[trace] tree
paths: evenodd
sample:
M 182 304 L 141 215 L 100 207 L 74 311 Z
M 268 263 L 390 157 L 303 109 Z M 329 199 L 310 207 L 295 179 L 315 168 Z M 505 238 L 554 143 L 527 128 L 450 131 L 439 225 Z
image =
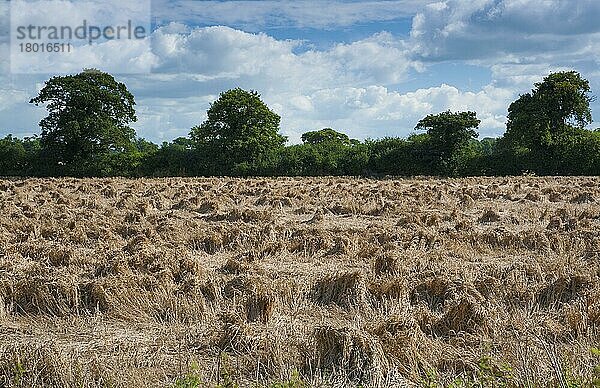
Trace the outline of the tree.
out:
M 426 130 L 428 135 L 431 148 L 437 159 L 442 173 L 456 173 L 456 163 L 459 151 L 468 145 L 470 139 L 477 138 L 479 134 L 475 131 L 479 127 L 480 121 L 476 116 L 476 112 L 460 112 L 454 113 L 449 110 L 448 111 L 433 115 L 429 115 L 419 121 L 415 128 L 417 130 Z
M 534 89 L 529 93 L 524 94 L 511 104 L 508 110 L 507 131 L 505 137 L 505 143 L 517 153 L 524 155 L 523 159 L 527 168 L 542 174 L 562 172 L 567 173 L 563 158 L 566 154 L 571 153 L 572 145 L 581 140 L 581 130 L 592 121 L 590 106 L 591 100 L 589 82 L 578 73 L 574 71 L 552 73 L 544 78 L 542 82 L 534 83 Z
M 0 176 L 21 176 L 25 175 L 25 171 L 27 159 L 27 155 L 26 150 L 21 140 L 10 135 L 0 140 Z
M 280 116 L 270 110 L 255 91 L 247 91 L 237 88 L 221 93 L 216 101 L 212 103 L 207 113 L 207 120 L 200 125 L 191 129 L 190 136 L 197 149 L 212 167 L 211 173 L 224 174 L 232 173 L 245 175 L 285 144 L 286 138 L 279 134 Z
M 306 132 L 301 137 L 303 144 L 287 147 L 284 152 L 279 153 L 277 163 L 279 168 L 275 169 L 285 174 L 311 176 L 334 175 L 358 175 L 363 173 L 366 169 L 368 161 L 368 147 L 364 146 L 360 142 L 330 128 L 325 128 L 317 131 Z
M 20 139 L 9 135 L 0 140 L 0 176 L 25 176 L 38 175 L 39 167 L 40 140 L 36 137 L 27 137 Z
M 326 128 L 316 131 L 312 131 L 304 133 L 301 137 L 302 141 L 306 144 L 316 145 L 320 144 L 329 143 L 334 143 L 348 146 L 353 145 L 359 142 L 355 140 L 351 140 L 347 135 L 336 131 L 330 128 Z
M 590 106 L 591 99 L 589 82 L 582 78 L 580 74 L 574 71 L 564 72 L 552 73 L 541 82 L 534 84 L 534 88 L 531 92 L 522 95 L 510 105 L 507 124 L 507 136 L 512 142 L 531 149 L 540 149 L 547 151 L 548 147 L 556 143 L 558 139 L 573 128 L 583 128 L 592 122 Z
M 128 124 L 137 121 L 134 108 L 134 98 L 125 85 L 116 81 L 111 75 L 94 69 L 87 69 L 79 74 L 53 77 L 47 81 L 37 96 L 29 101 L 35 105 L 46 104 L 49 115 L 40 121 L 42 154 L 51 167 L 56 172 L 77 175 L 113 175 L 117 159 L 121 159 L 123 153 L 132 152 L 135 147 L 133 143 L 135 132 Z
M 155 148 L 150 150 L 150 152 L 146 152 L 142 167 L 146 175 L 157 176 L 191 176 L 203 172 L 196 160 L 196 152 L 194 148 L 194 144 L 188 138 L 180 137 L 170 142 L 165 142 L 159 147 L 153 144 Z

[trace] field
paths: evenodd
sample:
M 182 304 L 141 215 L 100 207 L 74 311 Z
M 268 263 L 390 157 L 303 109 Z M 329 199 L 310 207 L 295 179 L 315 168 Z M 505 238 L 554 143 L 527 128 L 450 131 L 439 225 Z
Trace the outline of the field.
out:
M 96 387 L 215 386 L 301 387 L 306 386 L 470 386 L 592 386 L 600 376 L 600 310 L 600 178 L 552 178 L 518 177 L 506 178 L 372 180 L 348 178 L 222 179 L 52 179 L 0 180 L 0 386 Z

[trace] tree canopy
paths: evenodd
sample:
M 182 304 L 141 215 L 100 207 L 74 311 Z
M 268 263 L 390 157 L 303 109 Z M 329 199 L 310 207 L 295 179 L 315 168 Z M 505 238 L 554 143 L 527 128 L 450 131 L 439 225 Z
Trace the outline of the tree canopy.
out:
M 430 141 L 432 150 L 439 159 L 440 167 L 450 173 L 455 169 L 455 160 L 459 151 L 467 145 L 470 139 L 479 137 L 476 131 L 481 121 L 476 117 L 476 112 L 458 112 L 454 113 L 449 110 L 441 113 L 429 115 L 419 121 L 415 128 L 417 130 L 426 130 Z
M 506 136 L 512 143 L 535 150 L 540 148 L 545 149 L 558 142 L 559 138 L 574 128 L 583 128 L 592 122 L 592 116 L 590 106 L 591 100 L 589 82 L 578 73 L 574 71 L 553 73 L 544 78 L 542 82 L 534 84 L 534 88 L 531 92 L 522 95 L 509 106 L 508 113 L 507 131 Z
M 218 99 L 212 103 L 207 113 L 207 119 L 201 125 L 191 129 L 190 138 L 196 145 L 197 149 L 212 160 L 220 161 L 220 166 L 226 171 L 232 171 L 239 168 L 244 169 L 259 162 L 271 153 L 285 144 L 286 138 L 279 134 L 280 116 L 270 110 L 262 100 L 257 92 L 237 88 L 221 93 Z
M 355 144 L 357 140 L 351 140 L 347 135 L 329 128 L 325 128 L 317 131 L 310 131 L 305 133 L 301 136 L 301 140 L 306 144 L 310 144 L 315 145 L 327 143 L 334 143 L 344 145 L 348 145 Z
M 46 104 L 49 115 L 40 121 L 42 154 L 55 172 L 65 168 L 64 173 L 76 175 L 87 174 L 101 174 L 103 169 L 113 170 L 113 155 L 132 151 L 135 132 L 128 124 L 137 120 L 134 108 L 135 102 L 133 96 L 124 84 L 116 81 L 112 75 L 93 69 L 87 69 L 79 74 L 53 77 L 45 83 L 38 96 L 29 101 L 35 105 Z

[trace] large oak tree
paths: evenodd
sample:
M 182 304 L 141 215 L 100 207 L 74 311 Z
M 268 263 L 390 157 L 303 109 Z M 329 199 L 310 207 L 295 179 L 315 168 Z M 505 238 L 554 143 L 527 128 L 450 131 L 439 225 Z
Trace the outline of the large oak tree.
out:
M 135 102 L 133 96 L 124 84 L 116 81 L 112 75 L 93 69 L 87 69 L 79 74 L 53 77 L 47 81 L 37 96 L 29 102 L 37 105 L 45 104 L 49 115 L 40 121 L 42 154 L 49 165 L 50 173 L 81 175 L 105 175 L 113 173 L 120 158 L 134 150 L 135 131 L 128 125 L 137 120 L 134 108 Z

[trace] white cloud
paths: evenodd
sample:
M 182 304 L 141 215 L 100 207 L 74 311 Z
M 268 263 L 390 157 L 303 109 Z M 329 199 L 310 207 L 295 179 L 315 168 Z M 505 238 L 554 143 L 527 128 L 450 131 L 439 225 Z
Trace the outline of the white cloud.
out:
M 264 34 L 252 34 L 226 27 L 188 28 L 173 24 L 157 30 L 154 51 L 160 59 L 157 70 L 180 73 L 176 76 L 169 76 L 169 84 L 161 84 L 160 90 L 174 97 L 175 92 L 181 93 L 178 101 L 183 104 L 188 97 L 214 93 L 217 86 L 222 90 L 236 86 L 261 91 L 266 102 L 282 116 L 282 127 L 292 141 L 298 141 L 302 132 L 328 126 L 348 131 L 351 136 L 362 138 L 389 135 L 407 135 L 423 115 L 448 110 L 478 110 L 489 134 L 502 134 L 505 118 L 506 104 L 515 92 L 490 85 L 476 93 L 462 91 L 455 87 L 444 85 L 420 89 L 411 93 L 398 94 L 387 86 L 401 82 L 416 69 L 420 71 L 420 63 L 410 60 L 407 44 L 388 33 L 376 34 L 366 39 L 348 44 L 339 44 L 326 51 L 293 52 L 298 42 L 277 40 Z M 209 101 L 205 100 L 206 109 Z
M 308 130 L 328 126 L 348 131 L 350 135 L 358 138 L 406 135 L 410 133 L 419 119 L 428 114 L 435 113 L 449 109 L 454 111 L 465 110 L 475 110 L 482 121 L 482 136 L 496 136 L 504 132 L 506 101 L 514 97 L 513 92 L 489 86 L 476 93 L 461 91 L 455 87 L 444 84 L 436 87 L 426 88 L 403 94 L 380 86 L 371 86 L 364 88 L 347 87 L 321 90 L 309 95 L 302 96 L 302 100 L 309 101 L 312 109 L 301 109 L 301 113 L 296 111 L 295 102 L 290 99 L 279 99 L 281 110 L 294 119 L 289 128 L 290 133 L 298 133 L 303 129 Z
M 0 81 L 2 81 L 3 75 L 9 73 L 10 64 L 9 60 L 10 54 L 10 50 L 9 45 L 10 41 L 9 36 L 9 27 L 10 23 L 9 10 L 9 3 L 5 1 L 0 3 Z
M 202 28 L 196 28 L 182 32 L 180 25 L 175 24 L 157 30 L 153 36 L 153 52 L 160 59 L 154 71 L 174 73 L 194 73 L 210 78 L 218 78 L 237 77 L 241 75 L 252 75 L 266 71 L 266 66 L 272 66 L 265 59 L 280 59 L 282 66 L 293 57 L 292 50 L 298 44 L 290 41 L 279 41 L 264 34 L 251 34 L 230 28 L 221 26 Z
M 243 76 L 275 79 L 291 87 L 302 88 L 308 77 L 313 85 L 320 87 L 340 83 L 363 82 L 395 83 L 401 81 L 413 65 L 408 58 L 408 50 L 403 43 L 388 33 L 380 33 L 366 39 L 348 44 L 338 44 L 327 51 L 310 51 L 299 53 L 293 52 L 301 42 L 286 40 L 278 40 L 263 33 L 253 34 L 222 26 L 188 29 L 184 29 L 180 24 L 171 24 L 157 30 L 153 37 L 154 53 L 159 59 L 154 71 L 176 73 L 191 73 L 202 76 L 205 80 L 226 78 L 235 79 Z

